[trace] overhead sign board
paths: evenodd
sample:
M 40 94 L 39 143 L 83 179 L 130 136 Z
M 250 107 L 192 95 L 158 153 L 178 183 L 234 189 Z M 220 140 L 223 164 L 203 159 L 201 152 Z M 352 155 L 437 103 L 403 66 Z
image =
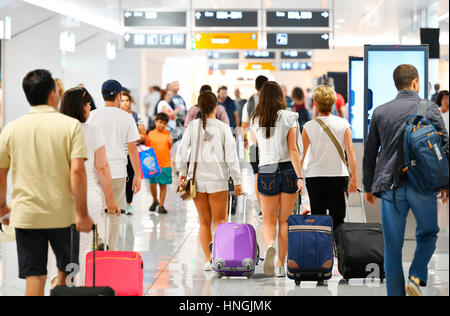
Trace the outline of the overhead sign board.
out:
M 211 59 L 239 59 L 239 52 L 208 52 L 208 58 Z
M 329 33 L 267 33 L 267 48 L 270 49 L 329 49 L 329 41 L 330 37 Z
M 282 52 L 281 53 L 281 59 L 311 59 L 314 52 L 310 51 L 303 52 L 299 51 L 284 51 Z
M 266 70 L 275 71 L 276 69 L 276 67 L 271 63 L 248 63 L 245 69 L 248 70 Z
M 195 17 L 195 26 L 198 27 L 258 27 L 258 11 L 240 11 L 236 10 L 232 11 L 218 10 L 204 10 L 202 11 L 196 11 L 194 15 Z
M 125 27 L 187 27 L 187 15 L 186 11 L 168 12 L 144 11 L 123 11 L 124 23 Z
M 171 33 L 128 33 L 124 35 L 124 48 L 138 48 L 171 49 L 186 49 L 186 33 L 169 34 Z
M 209 69 L 212 70 L 238 70 L 239 68 L 239 64 L 235 63 L 235 64 L 215 63 L 210 63 L 209 65 Z
M 282 62 L 280 65 L 280 70 L 285 71 L 303 71 L 310 70 L 312 67 L 312 63 L 310 62 Z
M 275 11 L 267 11 L 266 14 L 267 23 L 267 27 L 329 27 L 330 23 L 329 21 L 330 15 L 329 10 L 304 10 L 300 11 L 296 10 L 292 10 L 284 11 L 277 10 Z
M 196 33 L 194 36 L 194 48 L 197 49 L 245 49 L 254 50 L 258 49 L 258 33 Z
M 275 52 L 263 51 L 249 51 L 244 53 L 244 57 L 247 59 L 275 59 Z

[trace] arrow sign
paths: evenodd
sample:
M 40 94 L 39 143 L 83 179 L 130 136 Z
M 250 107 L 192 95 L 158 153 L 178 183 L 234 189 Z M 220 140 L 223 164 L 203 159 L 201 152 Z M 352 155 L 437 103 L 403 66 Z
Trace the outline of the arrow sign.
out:
M 195 16 L 198 21 L 200 19 L 202 15 L 201 12 L 197 12 L 196 11 Z
M 126 40 L 127 42 L 131 39 L 131 35 L 128 33 L 124 35 L 125 42 Z
M 321 37 L 322 39 L 327 40 L 329 39 L 329 35 L 327 34 L 323 34 Z
M 132 13 L 128 11 L 127 12 L 126 11 L 124 15 L 126 18 L 130 18 L 132 15 Z
M 329 13 L 326 11 L 322 13 L 321 16 L 325 18 L 328 18 L 329 17 Z

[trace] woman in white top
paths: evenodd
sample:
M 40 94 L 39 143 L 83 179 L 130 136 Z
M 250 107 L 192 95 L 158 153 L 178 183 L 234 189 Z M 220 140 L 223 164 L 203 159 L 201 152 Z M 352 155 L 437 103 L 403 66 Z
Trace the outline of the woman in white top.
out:
M 331 132 L 337 140 L 341 149 L 347 153 L 349 167 L 352 174 L 351 182 L 348 181 L 349 171 L 340 155 L 336 146 L 317 120 L 310 121 L 304 125 L 303 134 L 303 147 L 305 152 L 302 164 L 305 175 L 306 185 L 311 205 L 311 213 L 314 215 L 326 215 L 327 208 L 332 217 L 335 231 L 344 221 L 346 210 L 346 200 L 345 196 L 346 192 L 356 192 L 358 183 L 357 174 L 357 165 L 352 140 L 352 136 L 350 124 L 344 119 L 331 114 L 333 106 L 336 101 L 336 94 L 332 88 L 325 86 L 319 86 L 314 92 L 313 97 L 320 113 L 317 118 L 327 125 Z
M 72 117 L 79 120 L 82 124 L 88 155 L 88 159 L 85 164 L 88 186 L 88 193 L 87 198 L 89 214 L 95 223 L 98 223 L 101 214 L 106 208 L 109 214 L 120 215 L 120 209 L 113 197 L 111 173 L 110 169 L 106 156 L 106 150 L 104 138 L 102 132 L 93 126 L 87 124 L 86 122 L 90 114 L 90 106 L 92 98 L 88 91 L 84 88 L 72 88 L 65 92 L 61 102 L 61 113 Z M 91 250 L 92 234 L 86 234 L 82 233 L 80 236 L 80 261 L 81 269 L 80 280 L 84 283 L 85 259 L 85 255 Z
M 234 182 L 236 196 L 242 194 L 240 165 L 234 145 L 234 138 L 228 125 L 216 119 L 217 103 L 217 98 L 214 93 L 208 91 L 201 94 L 198 99 L 198 104 L 202 117 L 191 122 L 184 134 L 177 152 L 176 165 L 180 173 L 179 184 L 182 185 L 187 178 L 192 179 L 197 146 L 199 144 L 197 169 L 195 177 L 197 184 L 197 195 L 194 201 L 198 212 L 200 223 L 200 240 L 206 261 L 204 271 L 211 271 L 211 260 L 210 245 L 212 241 L 212 236 L 218 225 L 226 222 L 228 205 L 228 181 L 230 173 Z M 197 143 L 199 131 L 201 139 Z M 211 221 L 214 225 L 211 232 Z
M 155 113 L 155 115 L 159 113 L 164 113 L 168 115 L 170 119 L 168 125 L 169 129 L 172 130 L 176 128 L 176 123 L 175 119 L 177 112 L 178 114 L 179 109 L 173 110 L 169 103 L 171 100 L 173 96 L 172 92 L 171 92 L 167 90 L 161 90 L 161 99 L 157 106 L 157 113 Z
M 259 158 L 258 191 L 260 195 L 263 220 L 263 233 L 267 248 L 264 263 L 264 273 L 272 277 L 275 273 L 275 241 L 277 237 L 277 221 L 278 223 L 278 247 L 279 251 L 276 276 L 285 277 L 285 263 L 288 247 L 287 240 L 288 234 L 287 219 L 291 215 L 298 195 L 303 189 L 303 182 L 301 166 L 301 146 L 298 122 L 298 114 L 286 110 L 286 104 L 282 89 L 276 82 L 268 81 L 262 86 L 259 102 L 252 117 L 250 117 L 250 128 L 255 135 L 259 146 Z

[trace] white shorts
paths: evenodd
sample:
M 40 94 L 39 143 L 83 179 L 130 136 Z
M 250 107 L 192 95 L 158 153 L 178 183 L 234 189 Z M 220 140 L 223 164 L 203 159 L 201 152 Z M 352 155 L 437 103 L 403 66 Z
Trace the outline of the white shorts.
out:
M 229 191 L 228 181 L 207 181 L 197 180 L 196 182 L 197 188 L 197 192 L 211 194 L 225 191 Z

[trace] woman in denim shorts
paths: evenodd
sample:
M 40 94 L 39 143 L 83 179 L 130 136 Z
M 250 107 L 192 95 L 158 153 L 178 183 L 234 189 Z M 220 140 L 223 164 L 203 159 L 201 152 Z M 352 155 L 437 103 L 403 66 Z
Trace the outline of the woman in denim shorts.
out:
M 288 238 L 287 219 L 292 213 L 298 195 L 303 189 L 303 182 L 301 166 L 301 155 L 302 149 L 300 131 L 298 124 L 298 114 L 290 111 L 286 111 L 286 105 L 281 87 L 275 82 L 268 81 L 262 88 L 259 101 L 254 114 L 250 119 L 250 127 L 257 140 L 259 148 L 259 173 L 257 186 L 261 199 L 261 207 L 263 215 L 263 234 L 267 247 L 264 264 L 265 275 L 281 277 L 285 277 L 285 263 L 288 246 Z M 275 257 L 276 253 L 275 244 L 277 237 L 277 222 L 278 224 L 278 258 L 277 267 L 275 273 Z

